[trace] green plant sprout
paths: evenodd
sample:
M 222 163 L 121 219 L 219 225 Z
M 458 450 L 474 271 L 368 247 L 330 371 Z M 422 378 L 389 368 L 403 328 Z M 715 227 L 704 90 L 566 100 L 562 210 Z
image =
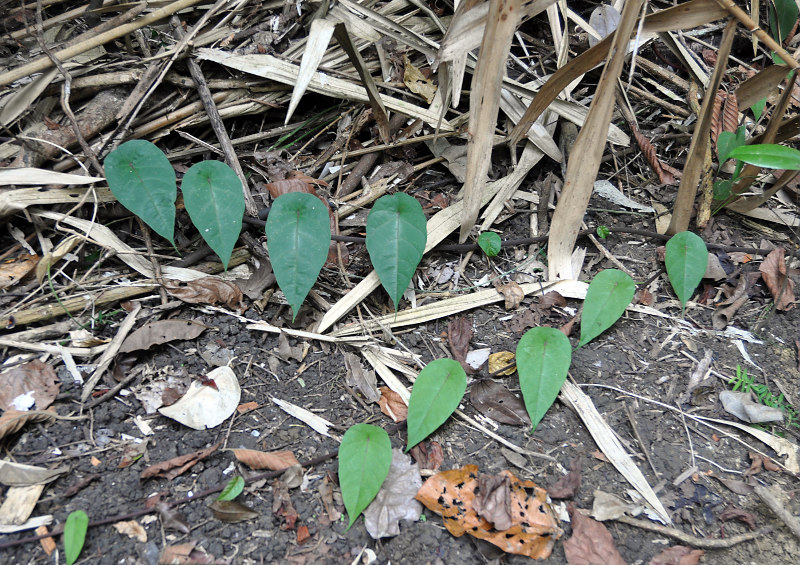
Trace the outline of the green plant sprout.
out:
M 78 558 L 84 545 L 89 521 L 88 516 L 84 510 L 76 510 L 69 514 L 65 523 L 63 534 L 65 560 L 67 565 L 72 565 Z
M 737 365 L 736 370 L 736 375 L 729 380 L 728 384 L 732 386 L 732 390 L 746 393 L 753 392 L 760 403 L 770 407 L 780 409 L 784 414 L 784 423 L 787 427 L 792 426 L 800 429 L 800 415 L 796 409 L 786 401 L 782 393 L 777 395 L 771 392 L 766 384 L 760 384 L 755 382 L 752 376 L 748 375 L 746 368 Z

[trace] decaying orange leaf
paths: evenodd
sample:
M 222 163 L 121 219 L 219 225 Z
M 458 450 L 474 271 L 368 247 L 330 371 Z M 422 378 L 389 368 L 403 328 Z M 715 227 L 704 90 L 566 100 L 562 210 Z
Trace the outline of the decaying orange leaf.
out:
M 477 465 L 467 465 L 462 468 L 444 471 L 428 478 L 415 497 L 429 509 L 442 516 L 447 529 L 458 538 L 465 533 L 494 544 L 505 552 L 523 555 L 536 559 L 544 559 L 550 555 L 555 542 L 563 533 L 554 512 L 548 503 L 546 491 L 540 488 L 531 481 L 522 481 L 507 470 L 503 471 L 492 480 L 479 476 Z M 485 484 L 490 482 L 508 486 L 507 497 L 504 489 L 488 504 L 484 497 L 478 505 L 485 513 L 490 506 L 490 516 L 496 524 L 503 522 L 497 518 L 503 513 L 508 519 L 509 527 L 499 531 L 486 519 L 480 516 L 475 507 L 476 488 L 481 480 Z M 529 495 L 525 489 L 533 489 L 533 495 Z
M 381 412 L 390 417 L 394 422 L 401 422 L 407 420 L 408 408 L 403 401 L 399 394 L 386 387 L 380 387 L 379 390 L 381 394 L 379 401 Z
M 282 451 L 266 452 L 248 449 L 234 449 L 233 451 L 237 460 L 256 470 L 265 469 L 269 469 L 275 471 L 281 471 L 299 463 L 294 455 L 291 451 Z

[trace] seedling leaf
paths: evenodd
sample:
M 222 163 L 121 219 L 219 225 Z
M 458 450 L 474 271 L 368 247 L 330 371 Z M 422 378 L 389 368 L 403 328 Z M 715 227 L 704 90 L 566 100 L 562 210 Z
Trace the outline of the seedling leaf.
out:
M 706 271 L 708 259 L 708 251 L 706 245 L 702 239 L 692 232 L 685 231 L 674 235 L 666 244 L 665 263 L 668 276 L 675 292 L 684 308 Z
M 124 143 L 115 150 L 108 154 L 104 162 L 105 173 L 110 189 L 120 203 L 139 217 L 158 234 L 174 244 L 175 202 L 177 195 L 177 187 L 174 169 L 162 151 L 149 141 L 141 140 L 133 140 Z
M 66 520 L 64 528 L 64 548 L 66 564 L 71 565 L 77 560 L 84 545 L 89 519 L 85 511 L 81 510 L 70 512 Z
M 193 223 L 203 238 L 219 257 L 226 269 L 233 249 L 241 231 L 242 221 L 245 205 L 241 182 L 235 172 L 226 164 L 219 161 L 210 160 L 195 164 L 184 175 L 181 187 L 186 209 Z
M 600 272 L 592 281 L 588 287 L 582 314 L 579 347 L 581 347 L 602 333 L 618 320 L 632 300 L 636 286 L 630 276 L 616 269 L 607 269 Z
M 555 400 L 566 378 L 571 361 L 571 345 L 565 334 L 557 329 L 546 327 L 537 327 L 526 332 L 517 344 L 516 359 L 522 393 L 527 411 L 532 423 L 532 432 Z
M 773 144 L 757 144 L 755 145 L 747 145 L 735 148 L 729 153 L 731 157 L 756 166 L 771 169 L 800 170 L 800 151 L 790 147 Z
M 372 263 L 383 285 L 393 302 L 396 311 L 401 296 L 408 286 L 424 252 L 427 238 L 426 220 L 420 204 L 412 197 L 402 192 L 389 196 L 383 196 L 376 201 L 368 216 L 366 230 L 366 246 Z
M 419 374 L 414 384 L 409 402 L 407 421 L 408 441 L 406 452 L 429 435 L 448 419 L 458 406 L 466 389 L 466 374 L 460 363 L 451 359 L 438 359 L 428 364 Z
M 339 467 L 339 480 L 343 501 L 349 517 L 348 530 L 355 520 L 375 497 L 388 474 L 392 457 L 391 442 L 388 435 L 383 429 L 369 424 L 357 424 L 348 429 L 344 435 L 338 451 Z
M 267 244 L 273 270 L 278 284 L 292 308 L 294 320 L 303 301 L 316 280 L 327 257 L 331 239 L 328 210 L 322 201 L 315 196 L 305 193 L 294 192 L 281 195 L 273 203 L 265 228 L 268 239 Z
M 478 236 L 477 242 L 479 246 L 488 257 L 493 257 L 497 256 L 501 248 L 502 244 L 500 236 L 494 232 L 483 232 Z
M 757 102 L 751 106 L 751 110 L 753 111 L 754 117 L 757 122 L 760 118 L 765 108 L 767 99 L 764 97 Z
M 220 493 L 216 499 L 220 501 L 231 501 L 238 497 L 244 489 L 245 483 L 244 479 L 240 476 L 233 476 L 225 487 Z
M 720 132 L 717 141 L 717 150 L 719 162 L 721 164 L 728 160 L 731 152 L 734 148 L 742 146 L 746 144 L 745 133 L 745 129 L 742 125 L 735 133 L 727 131 Z

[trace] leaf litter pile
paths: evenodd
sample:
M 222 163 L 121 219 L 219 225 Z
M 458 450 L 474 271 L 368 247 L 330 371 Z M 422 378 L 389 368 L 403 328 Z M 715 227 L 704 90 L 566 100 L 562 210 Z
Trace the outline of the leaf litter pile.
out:
M 4 17 L 0 57 L 0 213 L 2 217 L 0 419 L 0 552 L 3 562 L 170 563 L 523 563 L 531 558 L 570 563 L 796 563 L 800 550 L 800 320 L 797 315 L 800 94 L 795 73 L 800 42 L 797 4 L 787 0 L 752 7 L 727 0 L 593 3 L 509 0 L 447 2 L 418 0 L 305 2 L 179 1 L 135 3 L 0 0 Z

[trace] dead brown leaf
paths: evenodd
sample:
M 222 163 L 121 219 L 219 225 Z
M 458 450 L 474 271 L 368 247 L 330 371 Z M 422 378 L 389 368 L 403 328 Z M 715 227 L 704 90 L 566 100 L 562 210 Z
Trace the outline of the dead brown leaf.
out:
M 476 372 L 466 361 L 470 341 L 473 335 L 472 321 L 464 317 L 457 317 L 448 324 L 448 342 L 453 359 L 457 360 L 462 366 L 468 374 Z
M 235 523 L 250 520 L 257 518 L 259 514 L 249 507 L 242 503 L 236 501 L 226 500 L 214 500 L 209 506 L 216 519 L 228 523 Z
M 51 366 L 36 359 L 25 364 L 19 365 L 0 373 L 0 409 L 5 410 L 13 409 L 20 410 L 26 410 L 33 407 L 37 410 L 44 410 L 54 401 L 60 390 L 60 382 Z
M 525 295 L 521 287 L 515 281 L 510 281 L 506 284 L 499 284 L 495 285 L 496 290 L 504 296 L 505 300 L 504 306 L 506 310 L 515 309 L 519 307 Z
M 547 490 L 551 498 L 558 499 L 572 499 L 580 491 L 581 481 L 581 475 L 582 461 L 580 457 L 577 457 L 571 461 L 569 472 L 550 487 Z
M 476 513 L 482 518 L 492 524 L 496 530 L 507 530 L 512 526 L 511 505 L 510 480 L 507 475 L 479 475 L 476 491 L 472 506 Z
M 134 520 L 123 521 L 112 524 L 118 533 L 126 535 L 142 543 L 146 543 L 148 538 L 146 531 L 141 524 Z
M 0 261 L 0 290 L 14 285 L 21 281 L 25 276 L 35 268 L 40 259 L 38 255 L 31 255 L 26 252 L 23 252 L 17 256 Z
M 183 455 L 149 466 L 141 473 L 140 477 L 142 480 L 153 477 L 163 477 L 171 480 L 185 472 L 196 464 L 216 451 L 221 444 L 221 441 L 207 448 Z
M 291 501 L 289 490 L 289 486 L 283 481 L 277 479 L 272 483 L 273 493 L 273 501 L 272 510 L 275 515 L 283 518 L 283 522 L 280 527 L 281 530 L 290 530 L 294 529 L 299 516 Z
M 581 513 L 571 502 L 568 507 L 573 531 L 572 536 L 563 544 L 566 558 L 568 565 L 626 565 L 626 563 L 616 548 L 612 536 L 604 525 Z
M 55 420 L 55 414 L 48 411 L 20 411 L 13 409 L 8 409 L 0 418 L 0 439 L 1 439 L 20 430 L 26 423 L 43 422 L 51 422 Z
M 210 564 L 217 563 L 216 558 L 201 547 L 196 548 L 198 541 L 192 541 L 181 544 L 171 545 L 164 548 L 159 556 L 158 565 L 191 565 Z
M 299 463 L 292 452 L 287 450 L 281 451 L 266 452 L 248 449 L 232 449 L 237 460 L 247 465 L 254 470 L 265 469 L 269 469 L 275 471 L 281 471 Z
M 694 549 L 682 546 L 674 546 L 664 550 L 656 556 L 650 561 L 649 565 L 697 565 L 705 551 L 698 549 Z
M 746 524 L 752 530 L 756 530 L 756 518 L 754 514 L 739 508 L 733 505 L 728 505 L 718 517 L 721 521 L 738 520 Z
M 221 303 L 232 309 L 241 310 L 245 308 L 241 290 L 234 284 L 215 277 L 206 277 L 187 282 L 183 287 L 179 281 L 165 281 L 165 287 L 171 295 L 187 303 L 215 305 Z
M 171 508 L 167 502 L 161 501 L 155 503 L 155 507 L 158 512 L 162 522 L 164 529 L 178 531 L 185 534 L 190 533 L 191 529 L 185 516 L 176 508 Z
M 438 470 L 443 462 L 443 450 L 441 445 L 435 441 L 422 441 L 410 450 L 410 453 L 421 469 Z
M 401 422 L 407 420 L 408 408 L 399 395 L 387 387 L 380 387 L 381 398 L 379 400 L 379 404 L 381 411 L 395 422 Z
M 787 276 L 786 267 L 784 259 L 784 248 L 778 247 L 769 253 L 762 263 L 759 269 L 763 278 L 775 301 L 775 305 L 778 310 L 788 310 L 792 308 L 795 301 L 794 286 L 794 282 Z
M 505 386 L 490 379 L 486 379 L 473 384 L 470 391 L 470 402 L 482 414 L 500 423 L 521 426 L 530 426 L 531 422 L 523 401 L 509 390 Z
M 128 335 L 120 347 L 119 353 L 122 354 L 140 350 L 146 350 L 153 346 L 176 340 L 184 340 L 195 339 L 208 327 L 198 321 L 173 319 L 150 322 Z

